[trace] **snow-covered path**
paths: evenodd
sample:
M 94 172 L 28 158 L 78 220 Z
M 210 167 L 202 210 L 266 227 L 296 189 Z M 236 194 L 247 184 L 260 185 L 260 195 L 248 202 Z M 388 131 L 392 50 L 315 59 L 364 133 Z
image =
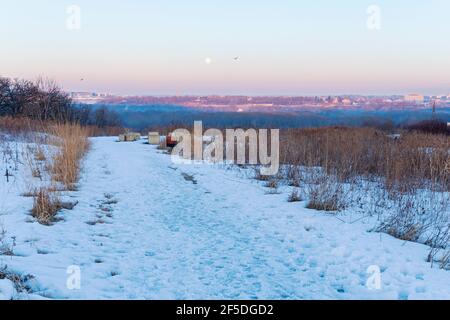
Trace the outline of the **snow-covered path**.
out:
M 450 298 L 450 272 L 430 268 L 430 264 L 426 263 L 427 248 L 419 244 L 402 242 L 385 235 L 367 232 L 370 226 L 361 222 L 350 224 L 320 212 L 304 209 L 304 203 L 287 203 L 287 194 L 266 194 L 265 188 L 235 171 L 204 165 L 176 165 L 171 163 L 170 157 L 143 143 L 116 143 L 114 138 L 94 138 L 92 150 L 86 160 L 79 191 L 72 196 L 80 202 L 74 210 L 61 213 L 64 220 L 50 227 L 27 223 L 18 218 L 6 217 L 8 231 L 15 233 L 12 221 L 26 229 L 19 232 L 17 249 L 21 256 L 12 258 L 8 263 L 17 269 L 34 275 L 39 285 L 39 294 L 50 298 L 139 299 L 356 299 L 379 298 L 399 299 L 414 298 Z M 81 271 L 81 290 L 70 290 L 66 288 L 67 268 L 71 265 L 78 265 Z M 369 290 L 365 284 L 368 278 L 367 269 L 373 265 L 380 266 L 382 285 L 381 290 Z M 186 174 L 193 175 L 195 182 L 188 179 Z

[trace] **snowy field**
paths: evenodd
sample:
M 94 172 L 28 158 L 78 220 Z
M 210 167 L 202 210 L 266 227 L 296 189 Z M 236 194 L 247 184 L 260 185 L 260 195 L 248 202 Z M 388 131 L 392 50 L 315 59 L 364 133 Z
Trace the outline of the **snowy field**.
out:
M 40 225 L 31 216 L 32 199 L 21 196 L 27 189 L 28 175 L 20 168 L 7 184 L 2 172 L 0 187 L 0 226 L 5 229 L 4 243 L 12 248 L 13 254 L 0 256 L 0 267 L 26 278 L 30 293 L 16 291 L 9 280 L 0 280 L 0 298 L 31 299 L 49 298 L 54 299 L 450 299 L 450 272 L 431 267 L 426 261 L 429 248 L 421 244 L 402 241 L 381 233 L 368 232 L 373 226 L 373 222 L 306 209 L 305 202 L 288 203 L 288 193 L 270 194 L 261 183 L 248 177 L 247 169 L 231 169 L 219 166 L 197 165 L 174 165 L 169 156 L 142 142 L 117 143 L 115 138 L 93 138 L 92 149 L 85 160 L 78 191 L 64 194 L 65 198 L 79 203 L 72 211 L 64 210 L 57 216 L 63 219 L 51 226 Z M 71 266 L 79 267 L 81 277 L 79 290 L 67 286 Z M 367 286 L 374 266 L 380 269 L 380 287 Z

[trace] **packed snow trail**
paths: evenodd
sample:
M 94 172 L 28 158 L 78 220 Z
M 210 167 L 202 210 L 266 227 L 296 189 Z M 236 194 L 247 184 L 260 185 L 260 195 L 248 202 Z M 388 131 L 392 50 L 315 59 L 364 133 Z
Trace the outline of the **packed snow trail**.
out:
M 37 282 L 36 294 L 50 298 L 93 299 L 363 299 L 379 298 L 396 299 L 431 298 L 450 298 L 450 272 L 430 268 L 425 261 L 427 246 L 401 241 L 385 235 L 367 232 L 369 226 L 362 223 L 345 223 L 328 214 L 305 209 L 303 203 L 287 203 L 287 194 L 267 194 L 267 190 L 254 180 L 244 178 L 238 171 L 207 165 L 174 165 L 169 156 L 142 142 L 128 143 L 117 143 L 114 138 L 94 138 L 92 149 L 85 161 L 79 190 L 72 195 L 79 203 L 74 210 L 61 213 L 63 220 L 50 227 L 16 221 L 29 229 L 25 238 L 19 237 L 21 257 L 15 257 L 13 265 L 17 269 L 34 275 Z M 81 286 L 79 290 L 69 290 L 66 284 L 69 276 L 66 272 L 69 265 L 79 266 L 81 271 Z M 368 268 L 374 265 L 380 267 L 382 284 L 379 290 L 371 290 L 366 284 L 369 277 Z M 31 240 L 34 246 L 26 246 Z

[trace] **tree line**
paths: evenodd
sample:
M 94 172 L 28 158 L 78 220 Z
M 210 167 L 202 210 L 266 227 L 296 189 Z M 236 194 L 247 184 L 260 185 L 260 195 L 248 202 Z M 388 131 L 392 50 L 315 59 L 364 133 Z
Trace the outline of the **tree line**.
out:
M 82 125 L 91 125 L 103 128 L 103 127 L 121 126 L 119 117 L 116 113 L 105 108 L 98 108 L 94 109 L 87 106 L 81 106 L 75 105 L 69 95 L 60 88 L 55 81 L 41 78 L 35 81 L 0 77 L 0 116 L 19 117 L 25 117 L 35 120 L 48 121 L 52 121 L 64 123 L 78 123 Z

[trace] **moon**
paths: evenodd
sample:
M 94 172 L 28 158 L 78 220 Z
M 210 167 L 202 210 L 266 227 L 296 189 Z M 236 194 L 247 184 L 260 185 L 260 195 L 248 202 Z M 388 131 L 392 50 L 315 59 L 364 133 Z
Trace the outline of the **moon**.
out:
M 205 58 L 205 63 L 208 65 L 212 63 L 212 59 L 210 57 L 206 57 L 208 58 Z

